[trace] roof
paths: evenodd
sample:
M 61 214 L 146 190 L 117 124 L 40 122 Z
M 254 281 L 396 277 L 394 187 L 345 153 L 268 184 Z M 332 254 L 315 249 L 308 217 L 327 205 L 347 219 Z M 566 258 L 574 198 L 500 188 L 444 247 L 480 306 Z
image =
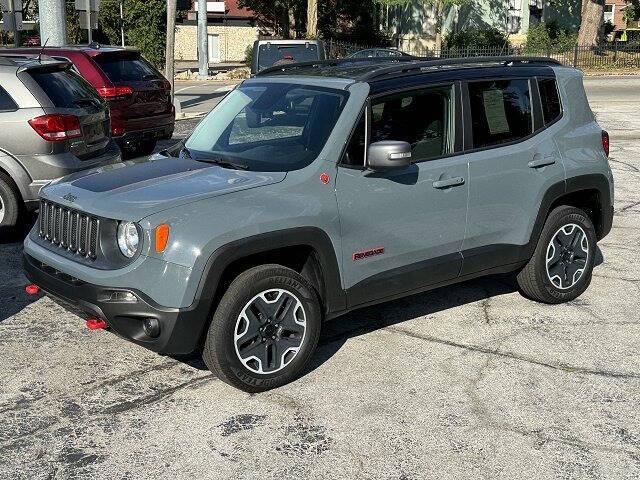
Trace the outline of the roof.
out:
M 49 46 L 43 47 L 39 46 L 31 47 L 9 48 L 0 48 L 0 56 L 5 52 L 8 54 L 24 53 L 25 54 L 38 54 L 42 51 L 49 52 L 54 50 L 59 51 L 69 51 L 84 52 L 90 55 L 97 55 L 103 53 L 108 53 L 122 51 L 138 51 L 135 49 L 119 47 L 119 46 L 102 45 L 95 43 L 90 45 L 78 45 L 56 46 Z
M 346 78 L 358 81 L 364 81 L 368 82 L 409 75 L 447 70 L 503 66 L 507 67 L 515 67 L 540 65 L 545 66 L 561 66 L 560 62 L 552 59 L 540 57 L 475 57 L 444 59 L 432 58 L 401 57 L 391 57 L 387 58 L 365 58 L 359 59 L 353 58 L 297 63 L 268 68 L 255 75 L 259 77 L 283 75 L 292 76 L 308 76 Z
M 244 18 L 254 18 L 256 15 L 251 9 L 243 7 L 238 7 L 238 0 L 224 0 L 225 6 L 225 14 L 208 12 L 208 16 L 220 16 L 224 15 L 229 17 Z M 199 0 L 192 0 L 192 11 L 196 11 L 195 2 Z

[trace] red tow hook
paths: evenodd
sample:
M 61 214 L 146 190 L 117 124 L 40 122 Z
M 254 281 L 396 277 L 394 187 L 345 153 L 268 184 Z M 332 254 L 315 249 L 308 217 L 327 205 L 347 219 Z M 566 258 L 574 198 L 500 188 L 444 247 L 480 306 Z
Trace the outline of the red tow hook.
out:
M 99 330 L 106 329 L 108 326 L 106 322 L 104 320 L 96 318 L 91 318 L 86 320 L 86 327 L 90 330 Z
M 25 287 L 25 291 L 28 295 L 32 296 L 37 295 L 40 293 L 40 289 L 38 285 L 34 284 L 30 284 Z

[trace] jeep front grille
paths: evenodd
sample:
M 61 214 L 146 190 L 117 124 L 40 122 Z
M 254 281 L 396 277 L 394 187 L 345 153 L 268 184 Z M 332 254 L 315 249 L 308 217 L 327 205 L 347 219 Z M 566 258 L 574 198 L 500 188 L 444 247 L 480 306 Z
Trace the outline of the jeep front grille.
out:
M 42 200 L 40 204 L 39 227 L 39 237 L 53 245 L 92 260 L 96 258 L 98 250 L 100 220 L 96 218 L 67 208 L 51 202 Z

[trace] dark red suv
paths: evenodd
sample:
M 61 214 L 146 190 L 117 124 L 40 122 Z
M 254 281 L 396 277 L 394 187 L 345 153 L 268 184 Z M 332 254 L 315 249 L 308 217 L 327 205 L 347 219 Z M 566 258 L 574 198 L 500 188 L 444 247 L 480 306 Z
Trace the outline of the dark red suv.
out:
M 77 72 L 96 88 L 98 92 L 108 103 L 111 116 L 111 127 L 112 135 L 122 150 L 123 159 L 152 153 L 158 139 L 170 139 L 173 133 L 175 120 L 175 110 L 171 101 L 170 84 L 158 70 L 142 57 L 138 51 L 118 47 L 94 45 L 87 46 L 45 47 L 43 54 L 56 59 L 70 60 Z M 2 49 L 2 55 L 40 54 L 40 48 L 20 48 L 18 49 Z

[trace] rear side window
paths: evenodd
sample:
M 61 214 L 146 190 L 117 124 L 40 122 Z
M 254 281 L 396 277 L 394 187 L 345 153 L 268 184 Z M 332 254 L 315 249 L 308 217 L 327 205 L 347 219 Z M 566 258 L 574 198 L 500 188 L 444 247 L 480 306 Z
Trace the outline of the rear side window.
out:
M 480 148 L 498 145 L 518 140 L 531 134 L 533 125 L 529 81 L 525 79 L 505 80 L 474 82 L 468 84 L 471 109 L 473 140 L 473 148 Z
M 120 55 L 98 55 L 95 60 L 106 75 L 113 83 L 132 81 L 155 80 L 161 78 L 160 74 L 154 67 L 141 57 L 137 56 L 133 57 Z
M 0 86 L 0 111 L 4 112 L 17 110 L 17 105 L 6 91 Z
M 272 44 L 262 45 L 259 47 L 258 66 L 259 70 L 275 66 L 293 63 L 318 60 L 319 58 L 318 46 L 315 44 L 310 44 L 300 43 L 302 44 L 284 45 L 276 45 Z
M 546 125 L 552 123 L 561 116 L 562 110 L 557 88 L 556 80 L 552 79 L 538 79 L 538 84 L 542 106 L 543 118 Z
M 102 101 L 93 87 L 78 75 L 69 70 L 62 71 L 46 71 L 40 72 L 36 71 L 30 72 L 30 75 L 49 98 L 53 105 L 58 108 L 77 108 L 87 102 L 87 100 L 95 102 L 102 103 Z

